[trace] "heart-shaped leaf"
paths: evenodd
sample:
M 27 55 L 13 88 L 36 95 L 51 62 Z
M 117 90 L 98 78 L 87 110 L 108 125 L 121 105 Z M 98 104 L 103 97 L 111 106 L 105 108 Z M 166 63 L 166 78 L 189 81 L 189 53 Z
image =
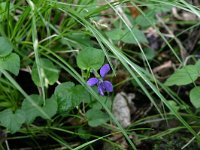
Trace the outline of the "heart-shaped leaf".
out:
M 11 53 L 11 54 L 5 57 L 0 57 L 0 69 L 3 69 L 9 71 L 15 75 L 18 75 L 20 67 L 20 59 L 18 55 L 14 53 Z
M 175 73 L 170 76 L 165 83 L 165 85 L 169 86 L 176 85 L 185 85 L 189 84 L 193 82 L 198 78 L 199 74 L 198 68 L 194 65 L 190 65 L 186 66 L 182 67 L 184 68 L 178 69 L 177 69 Z
M 11 109 L 7 109 L 1 112 L 0 113 L 0 121 L 1 125 L 5 127 L 9 130 L 10 130 L 11 133 L 14 133 L 19 130 L 21 126 L 25 121 L 25 115 L 23 111 L 21 110 L 17 110 L 14 114 Z
M 139 43 L 148 43 L 148 42 L 143 32 L 139 30 L 134 28 L 135 29 L 130 30 L 133 32 L 131 32 L 127 29 L 123 30 L 119 28 L 115 29 L 114 29 L 110 31 L 107 31 L 106 34 L 110 39 L 117 41 L 123 41 L 124 43 L 131 44 L 137 44 L 136 40 L 134 39 L 136 38 Z M 135 35 L 135 38 L 134 37 Z
M 198 87 L 194 87 L 190 92 L 189 97 L 190 95 L 190 100 L 194 107 L 196 108 L 200 108 L 200 86 L 196 86 Z
M 82 51 L 81 50 L 77 57 L 77 63 L 78 67 L 82 69 L 82 70 L 86 70 L 93 69 L 97 70 L 103 65 L 105 56 L 104 57 L 104 53 L 100 50 L 95 48 L 89 47 L 84 48 Z
M 50 97 L 52 98 L 46 100 L 45 107 L 44 105 L 43 109 L 50 118 L 54 116 L 56 114 L 58 107 L 57 102 L 55 96 Z M 47 116 L 44 116 L 42 113 L 40 116 L 45 119 L 49 119 L 45 117 Z
M 12 43 L 6 38 L 1 36 L 0 39 L 0 57 L 4 57 L 8 55 L 12 52 L 13 48 Z
M 55 90 L 55 95 L 57 99 L 58 103 L 58 110 L 60 113 L 68 111 L 79 105 L 82 102 L 89 97 L 88 93 L 85 91 L 84 87 L 83 87 L 80 85 L 74 86 L 76 85 L 72 82 L 65 82 L 67 83 L 63 83 L 57 86 Z
M 25 98 L 22 104 L 22 109 L 25 113 L 26 123 L 28 123 L 28 124 L 33 122 L 34 121 L 36 117 L 40 116 L 40 113 L 36 107 L 26 99 Z M 41 106 L 43 102 L 43 100 L 41 96 L 34 94 L 35 95 L 30 95 L 31 99 L 34 100 L 35 104 L 39 106 Z
M 57 81 L 59 76 L 59 72 L 57 68 L 56 68 L 52 62 L 47 59 L 42 58 L 41 60 L 40 58 L 41 66 L 38 67 L 41 69 L 43 81 L 45 84 L 46 85 L 52 85 Z M 40 81 L 39 77 L 36 63 L 33 64 L 32 73 L 32 79 L 37 86 L 40 86 Z
M 109 116 L 105 113 L 98 109 L 91 109 L 86 112 L 86 116 L 88 120 L 88 124 L 92 127 L 96 127 L 105 123 L 109 120 Z
M 143 44 L 148 43 L 148 42 L 143 32 L 137 29 L 132 29 L 132 32 L 128 31 L 130 30 L 125 30 L 125 34 L 123 36 L 122 40 L 124 43 L 133 44 L 139 44 L 136 42 L 136 38 L 138 42 Z M 134 37 L 135 35 L 135 39 Z
M 33 99 L 35 103 L 35 104 L 31 103 L 26 99 L 25 98 L 22 104 L 22 109 L 25 113 L 26 123 L 30 124 L 31 123 L 36 119 L 34 118 L 41 117 L 45 119 L 49 119 L 41 113 L 37 108 L 38 107 L 41 107 L 43 111 L 47 114 L 49 118 L 53 117 L 56 113 L 57 111 L 58 105 L 57 107 L 57 102 L 54 96 L 53 95 L 50 99 L 46 99 L 45 104 L 46 105 L 42 107 L 43 101 L 42 97 L 38 95 L 34 94 L 29 96 Z M 37 107 L 34 107 L 36 106 L 34 105 L 37 105 Z

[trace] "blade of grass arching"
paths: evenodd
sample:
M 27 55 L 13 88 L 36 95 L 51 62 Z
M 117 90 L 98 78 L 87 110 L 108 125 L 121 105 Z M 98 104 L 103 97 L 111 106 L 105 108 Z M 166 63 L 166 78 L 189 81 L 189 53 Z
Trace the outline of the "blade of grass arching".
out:
M 70 143 L 68 143 L 64 140 L 62 139 L 64 138 L 62 138 L 56 134 L 51 132 L 49 133 L 48 134 L 49 138 L 50 137 L 62 145 L 66 147 L 65 148 L 72 150 L 73 148 L 68 144 Z
M 83 136 L 86 135 L 97 139 L 87 142 L 91 144 L 99 140 L 101 140 L 111 144 L 114 146 L 117 146 L 115 147 L 121 149 L 119 150 L 123 149 L 123 147 L 114 142 L 113 142 L 105 138 L 111 136 L 115 133 L 111 133 L 100 137 L 96 135 L 88 134 L 84 134 L 71 131 L 64 129 L 65 128 L 50 127 L 50 129 L 57 131 L 62 132 L 73 135 L 76 135 L 81 136 L 79 135 Z M 85 146 L 85 143 L 83 144 L 78 147 L 75 148 L 82 148 L 88 145 L 87 143 Z M 118 133 L 120 132 L 116 132 L 117 135 L 117 133 Z M 72 149 L 74 150 L 74 148 Z
M 36 17 L 35 17 L 37 10 L 35 9 L 37 9 L 34 4 L 31 0 L 27 0 L 27 1 L 31 8 L 32 24 L 32 34 L 33 46 L 35 57 L 36 64 L 37 70 L 39 76 L 40 84 L 42 92 L 43 101 L 43 105 L 45 105 L 45 90 L 44 86 L 43 79 L 44 74 L 42 69 L 41 67 L 41 63 L 39 58 L 38 47 L 37 29 L 36 28 Z
M 146 1 L 145 4 L 143 1 L 135 0 L 134 2 L 139 4 L 143 4 L 143 6 L 147 6 L 149 2 L 150 3 L 151 2 L 155 2 L 151 4 L 154 4 L 155 6 L 155 3 L 161 4 L 171 6 L 176 7 L 189 12 L 192 13 L 193 13 L 191 9 L 186 8 L 184 4 L 180 3 L 182 1 L 178 0 L 180 1 L 170 1 L 172 2 L 168 1 L 156 0 L 149 0 L 148 3 Z M 194 6 L 190 6 L 194 8 L 195 8 L 199 10 L 199 8 Z M 131 0 L 130 2 L 132 2 Z
M 19 85 L 9 74 L 10 73 L 8 73 L 4 70 L 0 70 L 0 72 L 4 74 L 4 75 L 13 85 L 14 86 L 15 86 L 18 91 L 21 92 L 21 93 L 34 107 L 42 114 L 47 118 L 50 119 L 49 115 L 45 112 L 44 112 L 42 108 L 37 105 L 31 97 L 30 99 L 30 95 L 29 97 L 27 93 L 26 95 L 26 93 Z
M 143 16 L 154 28 L 154 30 L 155 28 L 157 32 L 168 46 L 173 53 L 174 55 L 180 63 L 180 64 L 184 64 L 183 63 L 179 57 L 176 53 L 172 46 L 170 44 L 167 40 L 162 34 L 159 30 L 151 21 L 145 14 L 135 3 L 131 2 L 130 2 Z
M 194 7 L 195 6 L 193 6 L 187 2 L 183 0 L 180 0 L 180 2 L 182 2 L 186 7 L 187 5 L 188 9 L 190 9 L 192 13 L 198 16 L 199 19 L 200 17 L 200 12 L 197 11 Z
M 165 118 L 161 118 L 159 114 L 155 114 L 157 115 L 147 116 L 142 118 L 138 120 L 137 120 L 131 124 L 130 128 L 137 129 L 137 126 L 141 127 L 141 125 L 149 124 L 153 123 L 162 122 L 160 121 L 165 121 L 166 119 L 169 120 L 174 119 L 174 116 L 170 115 L 172 116 L 168 116 L 168 114 L 164 115 L 167 116 Z
M 153 135 L 145 137 L 140 138 L 139 140 L 144 141 L 144 140 L 148 140 L 153 139 L 151 140 L 155 139 L 158 139 L 163 138 L 168 135 L 173 133 L 174 134 L 179 131 L 183 129 L 185 129 L 185 127 L 178 126 L 180 127 L 171 128 L 166 130 Z
M 200 24 L 200 22 L 195 22 L 197 23 L 187 28 L 179 33 L 178 33 L 175 35 L 177 38 L 183 34 L 189 31 L 194 28 L 199 26 Z M 165 47 L 164 45 L 159 51 L 162 51 Z M 168 41 L 170 42 L 169 43 L 174 40 L 172 39 Z
M 145 75 L 141 74 L 141 73 L 137 67 L 131 62 L 129 62 L 129 60 L 125 58 L 125 60 L 123 61 L 125 61 L 139 74 L 146 83 L 148 86 L 149 84 L 149 86 L 160 99 L 170 110 L 177 118 L 178 120 L 179 118 L 180 123 L 181 121 L 183 125 L 196 137 L 197 135 L 196 133 L 190 126 L 179 114 L 169 103 L 162 95 L 157 89 L 148 79 Z M 127 70 L 132 74 L 133 74 L 132 71 L 133 70 Z
M 7 26 L 7 34 L 9 38 L 10 36 L 10 35 L 12 32 L 11 17 L 10 16 L 10 1 L 8 0 L 6 0 L 6 5 L 7 17 L 6 17 L 8 25 Z
M 165 91 L 167 94 L 168 95 L 180 105 L 184 105 L 186 109 L 184 110 L 187 110 L 188 113 L 192 114 L 191 110 L 188 109 L 189 107 L 179 96 L 168 87 L 164 85 L 164 84 L 159 81 L 157 81 L 157 82 L 161 89 Z M 149 79 L 149 80 L 153 80 L 153 79 L 150 73 L 144 69 L 139 67 L 139 66 L 136 65 L 139 70 L 146 75 Z
M 0 149 L 2 150 L 6 150 L 2 144 L 4 144 L 2 143 L 4 142 L 0 143 Z
M 98 138 L 85 143 L 75 148 L 72 149 L 74 150 L 83 150 L 81 149 L 92 144 L 93 143 L 106 137 L 107 136 L 103 136 Z
M 26 29 L 27 26 L 31 26 L 30 21 L 30 19 L 27 20 L 27 18 L 29 18 L 31 8 L 30 10 L 30 7 L 27 7 L 21 11 L 23 11 L 23 14 L 19 16 L 21 17 L 18 18 L 18 20 L 15 25 L 12 33 L 11 40 L 15 38 L 16 39 L 21 39 L 26 36 L 22 35 L 24 34 L 20 35 L 20 33 L 23 33 L 25 31 L 26 35 L 28 31 L 24 29 Z M 20 27 L 24 26 L 23 27 L 23 28 Z M 20 36 L 20 37 L 17 36 L 21 35 Z
M 84 18 L 89 18 L 93 16 L 98 15 L 103 11 L 108 9 L 111 7 L 107 4 L 103 4 L 103 5 L 100 6 L 102 7 L 98 7 L 94 10 L 89 11 L 86 17 Z M 109 2 L 114 6 L 116 6 L 120 4 L 120 3 L 124 3 L 119 1 L 115 1 L 113 2 Z
M 107 60 L 109 63 L 114 75 L 116 75 L 115 69 L 114 68 L 111 62 L 110 58 L 106 49 L 105 46 L 104 46 L 99 38 L 96 38 L 105 55 L 107 59 Z M 94 32 L 93 34 L 95 34 Z
M 178 93 L 173 92 L 169 87 L 167 87 L 163 84 L 159 82 L 158 84 L 160 85 L 161 89 L 163 89 L 171 98 L 172 99 L 181 107 L 184 105 L 184 109 L 187 113 L 192 114 L 193 114 L 191 110 L 189 109 L 189 105 L 184 102 L 177 94 Z
M 160 99 L 169 109 L 177 118 L 177 120 L 178 118 L 181 123 L 182 121 L 182 123 L 195 137 L 197 136 L 196 133 L 190 126 L 180 115 L 169 103 L 162 95 L 152 83 L 142 74 L 139 75 L 143 78 L 143 79 L 155 93 Z M 136 67 L 136 68 L 134 69 L 138 70 L 139 72 L 139 69 L 136 69 L 138 67 L 134 66 L 135 65 L 130 62 L 129 62 L 132 67 Z M 128 61 L 127 59 L 126 61 Z
M 58 60 L 64 64 L 66 66 L 64 66 L 60 63 L 59 62 L 54 60 L 55 63 L 56 63 L 65 70 L 76 79 L 79 83 L 83 85 L 85 89 L 87 89 L 88 92 L 99 102 L 106 111 L 111 118 L 118 127 L 119 129 L 125 137 L 134 150 L 136 150 L 136 148 L 132 141 L 130 139 L 126 132 L 117 120 L 113 115 L 111 111 L 109 109 L 106 104 L 102 102 L 100 97 L 97 94 L 91 87 L 87 85 L 85 80 L 78 74 L 79 73 L 75 71 L 73 67 L 72 67 L 64 60 L 54 53 L 50 51 L 47 52 L 49 52 Z M 53 61 L 53 59 L 49 58 Z M 46 55 L 47 56 L 48 58 L 48 55 Z

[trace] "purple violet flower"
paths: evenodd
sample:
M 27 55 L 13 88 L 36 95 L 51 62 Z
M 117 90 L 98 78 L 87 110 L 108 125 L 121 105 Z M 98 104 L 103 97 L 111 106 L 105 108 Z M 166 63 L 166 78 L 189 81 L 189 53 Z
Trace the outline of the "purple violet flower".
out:
M 105 80 L 104 82 L 104 78 L 109 71 L 110 71 L 110 67 L 109 64 L 106 64 L 102 66 L 100 70 L 100 74 L 101 78 L 99 79 L 98 79 L 94 77 L 90 78 L 87 82 L 88 85 L 91 86 L 97 85 L 98 87 L 98 91 L 100 95 L 104 96 L 104 92 L 112 92 L 113 90 L 113 86 L 111 82 Z

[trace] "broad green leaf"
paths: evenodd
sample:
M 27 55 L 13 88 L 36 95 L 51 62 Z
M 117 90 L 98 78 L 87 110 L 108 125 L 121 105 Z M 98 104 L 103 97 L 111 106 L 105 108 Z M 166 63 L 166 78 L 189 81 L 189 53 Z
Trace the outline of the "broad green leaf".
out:
M 108 37 L 109 38 L 112 40 L 119 41 L 121 40 L 124 34 L 124 31 L 123 30 L 119 28 L 115 28 L 115 29 L 105 32 L 105 33 Z
M 100 50 L 95 48 L 89 47 L 87 47 L 80 51 L 80 52 L 77 57 L 77 63 L 78 67 L 82 69 L 83 70 L 95 69 L 96 70 L 101 69 L 99 68 L 103 65 L 105 56 L 103 52 L 103 51 Z
M 132 29 L 132 31 L 138 42 L 143 44 L 148 43 L 148 42 L 143 32 L 137 29 Z M 122 41 L 125 43 L 132 44 L 136 44 L 137 46 L 137 43 L 131 32 L 128 30 L 126 30 L 124 35 L 123 36 Z
M 88 93 L 85 91 L 84 87 L 83 87 L 80 85 L 74 86 L 76 85 L 72 82 L 65 82 L 67 83 L 63 83 L 57 86 L 55 90 L 55 95 L 57 99 L 58 105 L 58 110 L 60 113 L 68 111 L 72 109 L 77 106 L 87 98 L 89 97 Z
M 152 26 L 152 24 L 150 23 L 156 24 L 158 21 L 159 20 L 155 18 L 156 14 L 163 12 L 171 11 L 172 6 L 168 5 L 156 4 L 157 5 L 153 4 L 148 5 L 149 8 L 144 12 L 145 14 L 145 16 L 141 15 L 137 16 L 132 22 L 134 26 L 135 25 L 145 28 L 146 28 L 150 26 Z M 147 17 L 150 21 L 151 19 L 151 23 L 146 19 Z
M 1 13 L 0 17 L 0 21 L 1 23 L 4 19 L 5 21 L 6 16 L 6 12 L 5 14 L 6 8 L 6 2 L 1 2 L 0 5 L 0 15 Z
M 196 86 L 198 87 L 194 87 L 190 92 L 189 97 L 190 95 L 190 100 L 194 107 L 196 108 L 200 108 L 200 86 Z
M 132 23 L 143 28 L 147 28 L 151 26 L 151 23 L 149 22 L 148 21 L 143 15 L 139 15 L 138 17 L 134 19 Z M 146 17 L 150 19 L 152 23 L 156 23 L 157 21 L 155 17 L 155 14 L 150 12 L 147 12 L 145 13 Z
M 8 55 L 12 52 L 13 48 L 12 44 L 8 39 L 4 37 L 0 37 L 0 57 L 4 57 Z
M 43 58 L 41 60 L 40 58 L 41 66 L 40 66 L 42 74 L 41 75 L 43 78 L 45 85 L 52 85 L 58 80 L 59 74 L 59 70 L 55 67 L 53 63 L 47 59 Z M 32 73 L 32 79 L 37 86 L 40 86 L 40 82 L 38 72 L 36 63 L 33 64 Z
M 57 102 L 55 96 L 50 97 L 52 98 L 46 100 L 45 106 L 43 108 L 44 112 L 46 112 L 46 115 L 47 113 L 50 118 L 54 116 L 56 114 L 58 107 Z M 49 119 L 47 118 L 43 115 L 41 113 L 41 117 L 45 119 Z
M 0 5 L 0 23 L 3 23 L 1 22 L 5 23 L 6 19 L 7 21 L 8 15 L 6 5 L 6 4 L 10 3 L 9 6 L 9 14 L 11 14 L 14 9 L 15 11 L 14 7 L 14 3 L 12 1 L 8 2 L 10 1 L 4 1 L 4 2 L 1 0 Z
M 9 130 L 10 130 L 11 133 L 14 133 L 18 131 L 23 123 L 25 122 L 25 115 L 23 111 L 21 110 L 17 110 L 14 114 L 11 109 L 7 109 L 1 112 L 0 113 L 0 121 L 1 125 L 5 127 Z
M 168 102 L 171 107 L 176 111 L 178 111 L 180 108 L 175 101 L 171 100 L 168 101 Z
M 11 53 L 11 54 L 5 57 L 1 57 L 0 60 L 0 69 L 6 70 L 9 71 L 15 75 L 18 75 L 20 67 L 20 59 L 18 55 L 14 53 Z
M 75 86 L 76 85 L 72 82 L 65 82 L 67 83 L 63 83 L 57 86 L 55 90 L 55 95 L 57 99 L 58 105 L 58 111 L 61 112 L 67 111 L 72 107 L 72 103 L 68 94 L 67 94 L 69 90 Z
M 110 98 L 108 97 L 104 97 L 106 96 L 102 97 L 101 96 L 101 100 L 111 111 L 112 102 Z M 98 110 L 102 109 L 102 106 L 99 102 L 95 100 L 95 101 L 90 104 L 90 106 L 94 109 L 100 109 Z
M 43 102 L 43 100 L 41 96 L 34 94 L 29 96 L 34 100 L 35 104 L 42 108 L 45 113 L 49 116 L 50 119 L 52 117 L 56 114 L 57 110 L 57 103 L 56 99 L 52 96 L 50 99 L 46 99 L 46 101 L 45 106 L 42 107 Z M 31 123 L 38 117 L 41 117 L 45 119 L 49 119 L 47 118 L 40 112 L 38 110 L 35 106 L 26 99 L 25 98 L 22 104 L 22 109 L 25 113 L 26 123 L 30 124 Z
M 157 13 L 162 13 L 171 11 L 171 10 L 173 6 L 171 5 L 166 5 L 163 3 L 164 4 L 161 3 L 157 3 L 159 4 L 154 5 L 156 4 L 152 4 L 148 5 L 149 9 L 154 13 L 155 16 Z
M 91 44 L 90 36 L 83 32 L 78 31 L 76 32 L 77 31 L 69 33 L 68 34 L 67 36 L 70 40 L 67 41 L 69 44 L 69 41 L 71 45 L 76 45 L 74 44 L 78 45 L 76 44 L 83 46 L 83 45 L 86 46 L 91 46 L 92 42 Z M 64 44 L 66 44 L 66 42 L 65 38 L 64 40 L 63 38 L 61 42 Z M 71 42 L 72 39 L 73 42 Z M 76 43 L 74 43 L 75 40 Z
M 105 123 L 109 120 L 109 116 L 105 113 L 98 109 L 91 109 L 86 112 L 86 116 L 88 120 L 88 124 L 92 127 L 96 127 Z
M 72 99 L 72 102 L 73 106 L 77 106 L 89 96 L 87 92 L 86 92 L 84 87 L 80 85 L 76 85 L 75 87 L 69 90 L 69 92 L 72 96 L 71 95 Z
M 36 117 L 40 116 L 40 113 L 36 107 L 26 99 L 25 98 L 22 104 L 22 109 L 25 113 L 26 123 L 28 123 L 28 124 L 33 122 L 34 121 Z M 37 95 L 33 94 L 35 95 L 30 95 L 31 99 L 33 99 L 36 105 L 37 104 L 39 106 L 41 106 L 43 102 L 43 100 L 41 96 Z
M 178 69 L 177 69 L 175 73 L 170 76 L 165 83 L 165 85 L 169 86 L 176 85 L 185 85 L 189 84 L 193 82 L 198 78 L 199 74 L 199 72 L 196 66 L 194 65 L 189 65 L 187 66 L 182 67 L 184 68 Z
M 88 133 L 90 132 L 86 130 L 81 127 L 78 129 L 78 131 L 80 138 L 84 139 L 88 139 L 92 136 L 89 135 L 92 133 Z
M 149 48 L 145 48 L 143 49 L 145 54 L 145 55 L 148 60 L 153 60 L 153 59 L 155 56 L 155 51 L 153 49 Z M 144 56 L 142 55 L 141 53 L 142 57 Z
M 198 60 L 195 65 L 196 66 L 199 73 L 200 75 L 200 60 Z
M 137 43 L 132 34 L 128 29 L 124 30 L 117 28 L 119 29 L 114 29 L 106 32 L 106 35 L 111 39 L 117 41 L 123 41 L 124 43 L 133 44 L 137 44 Z M 148 43 L 148 42 L 143 32 L 139 30 L 134 28 L 133 30 L 132 28 L 132 31 L 139 43 Z

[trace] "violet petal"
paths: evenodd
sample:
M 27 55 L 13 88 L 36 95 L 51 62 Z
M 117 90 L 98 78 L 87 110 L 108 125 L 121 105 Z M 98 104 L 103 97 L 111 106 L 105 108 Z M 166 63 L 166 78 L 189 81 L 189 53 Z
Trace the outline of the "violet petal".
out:
M 98 79 L 93 77 L 94 78 L 90 78 L 87 82 L 87 83 L 89 86 L 93 86 L 97 84 L 99 81 Z
M 106 91 L 111 92 L 113 91 L 113 86 L 111 82 L 107 81 L 103 81 L 103 87 L 104 87 Z
M 103 83 L 100 83 L 98 86 L 98 91 L 100 95 L 104 96 L 105 89 Z
M 109 64 L 106 64 L 102 66 L 100 70 L 100 74 L 103 79 L 108 72 L 109 72 L 110 68 Z

